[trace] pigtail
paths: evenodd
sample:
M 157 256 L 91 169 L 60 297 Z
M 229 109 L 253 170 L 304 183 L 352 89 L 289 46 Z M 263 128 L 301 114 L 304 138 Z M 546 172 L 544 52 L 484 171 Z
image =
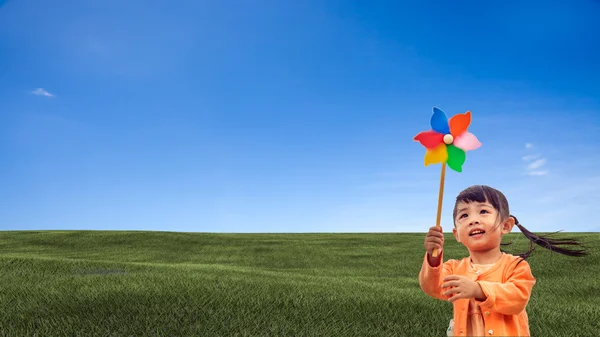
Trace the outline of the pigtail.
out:
M 562 245 L 570 245 L 581 246 L 581 244 L 575 240 L 566 238 L 560 239 L 552 239 L 548 237 L 559 232 L 552 233 L 547 236 L 536 235 L 528 230 L 520 224 L 515 216 L 509 215 L 515 219 L 515 224 L 520 230 L 524 236 L 528 238 L 530 242 L 530 246 L 529 250 L 517 255 L 525 259 L 527 259 L 535 249 L 534 243 L 551 251 L 568 256 L 580 257 L 589 254 L 583 249 L 567 249 L 557 246 Z

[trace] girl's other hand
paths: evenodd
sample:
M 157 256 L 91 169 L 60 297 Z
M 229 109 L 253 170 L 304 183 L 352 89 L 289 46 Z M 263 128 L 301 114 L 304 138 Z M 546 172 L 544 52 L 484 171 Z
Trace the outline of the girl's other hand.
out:
M 487 298 L 481 287 L 477 282 L 473 281 L 468 278 L 464 276 L 458 275 L 451 275 L 444 278 L 443 280 L 445 283 L 440 287 L 445 288 L 451 288 L 442 293 L 446 296 L 450 296 L 449 301 L 452 302 L 456 301 L 458 299 L 463 299 L 474 298 L 479 301 L 483 302 Z

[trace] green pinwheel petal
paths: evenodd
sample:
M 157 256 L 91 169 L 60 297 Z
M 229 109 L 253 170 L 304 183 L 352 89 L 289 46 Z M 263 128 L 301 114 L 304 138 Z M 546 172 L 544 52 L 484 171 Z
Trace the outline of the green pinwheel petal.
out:
M 466 156 L 465 151 L 453 145 L 448 145 L 447 148 L 448 157 L 447 162 L 448 166 L 454 170 L 458 172 L 462 172 L 462 166 L 466 160 Z

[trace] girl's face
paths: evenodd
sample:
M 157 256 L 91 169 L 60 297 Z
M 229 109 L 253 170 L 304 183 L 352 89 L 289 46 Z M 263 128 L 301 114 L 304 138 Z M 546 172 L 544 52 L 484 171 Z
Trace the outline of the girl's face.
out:
M 499 223 L 499 215 L 496 209 L 489 203 L 469 202 L 470 203 L 459 202 L 456 207 L 457 211 L 453 233 L 457 241 L 462 243 L 471 251 L 487 251 L 500 247 L 502 235 L 510 233 L 514 224 L 514 219 L 510 217 L 501 223 Z

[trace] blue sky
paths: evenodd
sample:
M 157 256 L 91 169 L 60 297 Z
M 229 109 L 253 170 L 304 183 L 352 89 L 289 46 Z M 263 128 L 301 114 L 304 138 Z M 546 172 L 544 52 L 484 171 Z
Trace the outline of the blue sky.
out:
M 442 224 L 447 232 L 452 226 L 451 211 L 456 193 L 472 184 L 487 184 L 502 190 L 509 199 L 511 211 L 532 231 L 600 231 L 595 214 L 600 193 L 600 45 L 596 39 L 600 31 L 600 1 L 551 2 L 449 1 L 369 2 L 316 0 L 292 1 L 180 1 L 176 6 L 167 1 L 74 1 L 8 0 L 0 9 L 0 230 L 63 229 L 188 231 L 193 232 L 423 232 L 435 224 L 440 165 L 423 167 L 424 148 L 411 138 L 428 128 L 433 106 L 438 106 L 450 116 L 470 110 L 474 116 L 470 129 L 484 145 L 468 154 L 463 173 L 447 171 Z

